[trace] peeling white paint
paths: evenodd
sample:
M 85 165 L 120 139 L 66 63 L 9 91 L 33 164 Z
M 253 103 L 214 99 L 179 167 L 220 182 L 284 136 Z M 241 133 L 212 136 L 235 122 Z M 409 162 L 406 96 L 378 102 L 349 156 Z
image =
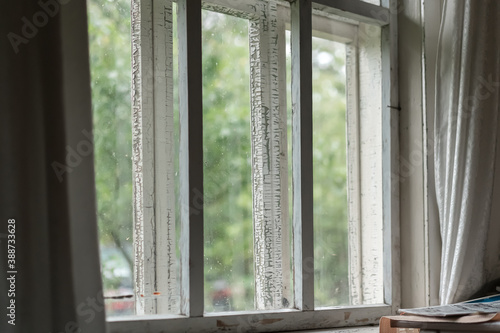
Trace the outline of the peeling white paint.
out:
M 272 1 L 267 2 L 259 1 L 256 6 L 258 19 L 250 21 L 249 35 L 250 49 L 250 57 L 252 140 L 254 247 L 255 287 L 255 304 L 257 309 L 279 309 L 290 302 L 289 272 L 290 268 L 288 205 L 286 123 L 286 91 L 284 87 L 285 78 L 279 68 L 281 55 L 284 61 L 284 48 L 280 50 L 280 44 L 284 44 L 284 33 L 279 34 L 277 4 Z
M 133 0 L 132 5 L 132 66 L 133 138 L 134 192 L 134 224 L 135 264 L 134 268 L 136 303 L 137 314 L 177 313 L 179 294 L 176 276 L 175 211 L 174 148 L 173 82 L 172 1 L 152 2 Z
M 360 246 L 362 287 L 362 304 L 375 304 L 383 302 L 384 298 L 383 265 L 383 200 L 384 196 L 382 178 L 382 63 L 380 27 L 366 24 L 360 23 L 358 31 L 359 90 L 360 152 L 360 200 L 361 209 L 360 222 L 361 242 Z

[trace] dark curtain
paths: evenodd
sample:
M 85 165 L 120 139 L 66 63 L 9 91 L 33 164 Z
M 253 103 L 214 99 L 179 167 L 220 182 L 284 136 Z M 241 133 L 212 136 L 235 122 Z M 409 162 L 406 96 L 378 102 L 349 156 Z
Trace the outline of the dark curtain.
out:
M 0 240 L 0 332 L 79 332 L 104 333 L 105 325 L 99 263 L 95 200 L 93 158 L 86 4 L 85 0 L 37 0 L 2 1 L 0 12 Z M 9 244 L 15 246 L 15 264 L 9 261 Z M 15 244 L 9 241 L 15 231 Z M 13 317 L 11 304 L 15 304 L 15 317 Z

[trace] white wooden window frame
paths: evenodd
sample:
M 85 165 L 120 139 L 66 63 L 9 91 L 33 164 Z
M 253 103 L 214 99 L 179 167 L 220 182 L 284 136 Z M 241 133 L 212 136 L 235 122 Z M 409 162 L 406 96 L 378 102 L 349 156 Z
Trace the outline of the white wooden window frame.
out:
M 173 116 L 172 57 L 168 47 L 172 42 L 171 0 L 132 0 L 134 45 L 142 45 L 133 49 L 134 166 L 135 178 L 135 242 L 140 244 L 137 250 L 135 267 L 136 295 L 147 295 L 142 299 L 136 298 L 136 311 L 144 315 L 108 319 L 110 332 L 153 332 L 190 330 L 200 332 L 224 330 L 279 331 L 376 324 L 381 316 L 394 313 L 400 304 L 399 271 L 399 214 L 398 181 L 390 176 L 397 174 L 398 161 L 397 34 L 396 0 L 382 0 L 382 7 L 355 0 L 303 0 L 291 1 L 292 78 L 293 130 L 293 240 L 294 309 L 272 309 L 284 294 L 256 301 L 258 311 L 216 313 L 204 313 L 203 246 L 203 172 L 201 52 L 201 10 L 203 6 L 201 0 L 178 0 L 180 131 L 181 207 L 185 207 L 181 213 L 181 285 L 180 299 L 146 297 L 158 289 L 172 290 L 175 276 L 174 267 L 165 264 L 175 252 L 156 251 L 156 243 L 169 244 L 175 250 L 175 239 L 164 239 L 175 234 L 168 219 L 175 215 L 175 207 L 159 203 L 173 201 L 173 174 L 164 171 L 173 169 L 173 151 L 163 147 L 173 142 Z M 312 10 L 317 10 L 381 27 L 382 73 L 382 191 L 384 304 L 335 307 L 317 309 L 314 305 L 313 233 L 312 168 L 312 79 L 311 38 L 313 28 L 321 32 L 326 21 L 319 18 L 312 22 Z M 281 95 L 278 100 L 270 98 L 269 91 L 283 91 L 284 75 L 278 75 L 279 79 L 258 96 L 252 96 L 252 103 L 267 107 L 283 117 L 285 97 Z M 259 18 L 244 1 L 211 0 L 218 5 L 228 7 L 259 22 Z M 286 150 L 286 127 L 280 122 L 272 134 L 282 136 L 272 155 L 280 160 L 280 151 Z M 280 68 L 269 66 L 267 73 L 252 73 L 252 85 L 258 85 Z M 269 185 L 284 189 L 278 207 L 287 206 L 287 183 L 280 180 L 271 180 Z M 338 24 L 338 37 L 341 42 L 352 39 L 350 25 Z M 286 276 L 277 275 L 260 282 L 263 286 L 287 280 Z M 180 315 L 157 315 L 177 303 L 180 307 Z M 252 107 L 252 129 L 261 124 L 257 118 L 263 113 Z M 256 180 L 254 174 L 254 221 L 259 202 L 255 200 Z M 283 26 L 267 34 L 281 34 L 280 41 L 284 40 Z M 284 44 L 277 46 L 278 57 L 284 54 Z M 259 48 L 270 46 L 259 36 Z M 286 166 L 286 159 L 277 164 L 283 173 Z M 258 150 L 262 142 L 253 140 L 252 147 Z M 287 208 L 281 211 L 271 210 L 271 214 L 287 214 Z M 261 221 L 273 222 L 264 211 Z M 350 281 L 350 286 L 362 293 L 355 281 Z M 262 160 L 254 159 L 252 163 L 263 167 Z M 273 52 L 263 51 L 258 57 L 266 57 Z M 267 183 L 263 180 L 259 188 L 265 190 Z M 268 63 L 275 64 L 275 59 L 267 58 Z M 350 243 L 359 244 L 360 240 L 352 239 Z M 354 134 L 354 147 L 359 147 Z

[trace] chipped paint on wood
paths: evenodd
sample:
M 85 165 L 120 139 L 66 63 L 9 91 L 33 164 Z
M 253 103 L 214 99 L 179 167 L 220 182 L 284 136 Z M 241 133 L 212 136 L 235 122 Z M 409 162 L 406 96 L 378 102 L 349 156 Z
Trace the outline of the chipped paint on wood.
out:
M 246 332 L 277 332 L 327 328 L 342 327 L 342 331 L 353 332 L 347 327 L 358 325 L 371 325 L 378 324 L 380 317 L 389 313 L 391 307 L 387 305 L 376 305 L 368 307 L 344 307 L 311 311 L 303 311 L 287 309 L 268 311 L 235 312 L 230 314 L 213 313 L 207 314 L 203 317 L 193 318 L 182 316 L 149 316 L 146 321 L 138 317 L 131 317 L 110 319 L 108 323 L 110 333 L 153 333 L 164 332 L 166 328 L 173 332 L 179 331 L 200 332 L 219 332 L 223 331 Z M 347 310 L 351 313 L 348 319 L 344 319 Z
M 347 94 L 346 96 L 347 108 L 346 116 L 347 120 L 347 137 L 348 143 L 347 147 L 348 171 L 347 179 L 348 183 L 348 205 L 349 213 L 348 236 L 349 278 L 349 302 L 353 305 L 359 305 L 363 303 L 362 292 L 362 284 L 361 235 L 361 209 L 360 154 L 360 134 L 359 109 L 358 50 L 357 40 L 350 45 L 346 46 L 346 87 Z
M 383 248 L 383 201 L 390 198 L 383 196 L 382 169 L 382 86 L 381 75 L 382 71 L 381 54 L 381 40 L 380 27 L 361 23 L 359 27 L 358 39 L 359 83 L 359 87 L 360 155 L 360 197 L 361 213 L 360 218 L 361 236 L 360 255 L 361 253 L 362 304 L 375 304 L 384 302 L 383 263 L 384 265 Z
M 286 121 L 286 105 L 282 104 L 285 99 L 283 85 L 285 79 L 279 71 L 279 45 L 284 42 L 284 35 L 278 32 L 277 4 L 273 1 L 268 2 L 258 1 L 256 7 L 258 19 L 250 21 L 249 35 L 250 49 L 250 57 L 252 140 L 252 162 L 254 241 L 255 293 L 255 304 L 257 309 L 277 309 L 283 307 L 284 299 L 290 300 L 289 274 L 284 273 L 290 270 L 289 262 L 288 223 L 288 203 L 287 188 L 282 184 L 288 180 L 287 166 Z
M 228 324 L 221 320 L 217 320 L 216 322 L 216 326 L 218 327 L 225 328 L 237 327 L 239 325 L 237 324 Z
M 132 4 L 132 61 L 133 141 L 134 191 L 134 224 L 135 264 L 134 268 L 136 303 L 136 313 L 141 314 L 168 313 L 177 312 L 178 304 L 178 294 L 176 278 L 175 209 L 173 91 L 172 52 L 172 1 L 154 2 L 134 0 Z M 159 293 L 163 296 L 155 297 Z

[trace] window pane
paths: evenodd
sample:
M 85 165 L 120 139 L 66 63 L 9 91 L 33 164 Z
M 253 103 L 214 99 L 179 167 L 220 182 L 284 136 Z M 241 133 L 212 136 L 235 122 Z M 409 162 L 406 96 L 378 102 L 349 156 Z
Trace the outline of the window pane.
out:
M 381 90 L 381 61 L 380 28 L 361 23 L 357 25 L 337 20 L 332 16 L 314 10 L 312 47 L 313 89 L 313 163 L 315 295 L 315 307 L 321 307 L 383 303 L 382 191 Z M 290 68 L 289 35 L 287 31 L 287 67 Z M 291 133 L 291 108 L 288 107 L 289 129 Z M 290 81 L 287 77 L 288 102 L 290 100 Z M 289 154 L 292 147 L 289 141 Z
M 203 101 L 204 117 L 203 138 L 204 142 L 205 240 L 205 312 L 254 309 L 254 301 L 252 213 L 251 140 L 250 132 L 249 57 L 248 20 L 204 10 L 203 15 Z
M 346 85 L 345 62 L 346 56 L 345 45 L 325 39 L 313 37 L 312 43 L 313 79 L 313 146 L 314 224 L 315 288 L 315 306 L 349 305 L 348 262 L 348 222 L 346 148 Z
M 132 195 L 132 173 L 131 150 L 132 144 L 130 88 L 130 0 L 105 1 L 89 0 L 88 4 L 90 56 L 91 66 L 94 133 L 97 212 L 99 231 L 104 297 L 128 296 L 133 294 L 133 277 L 132 218 L 133 214 Z M 106 312 L 107 316 L 133 314 L 134 310 L 133 298 L 106 298 Z
M 348 260 L 348 224 L 346 134 L 346 45 L 330 40 L 339 38 L 331 35 L 331 39 L 313 37 L 312 42 L 313 96 L 313 183 L 314 239 L 315 307 L 349 305 Z M 290 136 L 292 131 L 291 124 L 291 79 L 288 75 L 287 80 L 288 102 L 288 131 Z M 287 30 L 287 74 L 291 69 L 290 32 Z M 314 31 L 315 35 L 328 36 L 325 32 Z M 292 151 L 291 138 L 289 137 L 289 151 L 290 157 Z M 289 174 L 292 174 L 292 162 L 289 158 Z
M 323 31 L 313 31 L 313 35 L 329 36 L 329 39 L 316 37 L 312 38 L 313 100 L 313 184 L 314 240 L 315 306 L 319 307 L 345 305 L 349 305 L 348 222 L 346 132 L 346 45 L 332 40 L 340 39 Z M 287 65 L 289 72 L 291 67 L 290 32 L 287 31 Z M 291 92 L 291 80 L 288 76 L 287 81 L 288 98 L 290 106 Z M 288 118 L 289 136 L 291 133 L 291 107 L 289 106 Z M 292 148 L 289 140 L 289 154 Z M 292 166 L 290 161 L 289 165 L 290 175 Z

